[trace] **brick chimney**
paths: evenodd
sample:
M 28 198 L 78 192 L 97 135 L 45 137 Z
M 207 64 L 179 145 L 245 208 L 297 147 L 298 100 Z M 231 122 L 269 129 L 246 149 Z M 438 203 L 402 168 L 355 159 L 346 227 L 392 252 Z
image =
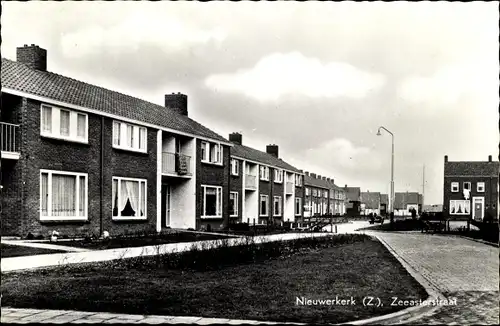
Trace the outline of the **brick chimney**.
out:
M 492 155 L 489 155 L 488 158 L 488 162 L 492 162 Z
M 322 178 L 322 176 L 321 175 L 317 175 L 316 178 L 321 180 Z
M 324 176 L 322 178 L 323 181 L 326 181 L 327 178 Z
M 310 173 L 310 175 L 312 178 L 316 178 L 316 174 L 314 173 Z
M 306 171 L 303 173 L 307 176 L 310 176 L 310 172 Z
M 47 52 L 45 49 L 41 48 L 37 45 L 32 44 L 31 46 L 25 45 L 22 47 L 18 47 L 16 53 L 16 61 L 26 65 L 30 68 L 42 71 L 47 71 Z
M 446 154 L 444 157 L 444 162 L 448 162 L 448 157 Z
M 187 97 L 188 96 L 179 92 L 176 94 L 174 93 L 165 95 L 165 107 L 170 109 L 182 115 L 188 116 Z
M 234 143 L 237 144 L 242 145 L 242 135 L 239 133 L 236 132 L 229 134 L 229 140 Z
M 267 153 L 272 155 L 276 157 L 277 159 L 279 156 L 279 149 L 278 145 L 272 144 L 266 146 L 266 151 Z

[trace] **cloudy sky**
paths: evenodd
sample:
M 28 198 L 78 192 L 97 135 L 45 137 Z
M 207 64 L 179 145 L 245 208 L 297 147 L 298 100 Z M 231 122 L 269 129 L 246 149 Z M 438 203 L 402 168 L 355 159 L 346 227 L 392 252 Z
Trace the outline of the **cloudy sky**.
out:
M 411 3 L 407 2 L 389 3 L 298 3 L 283 1 L 270 3 L 114 2 L 20 3 L 2 2 L 2 56 L 15 60 L 15 48 L 24 44 L 36 44 L 48 50 L 48 70 L 162 104 L 164 94 L 179 91 L 188 94 L 190 116 L 226 137 L 233 131 L 242 132 L 244 144 L 260 149 L 271 143 L 280 145 L 280 157 L 299 168 L 334 178 L 337 185 L 359 186 L 364 190 L 389 192 L 391 135 L 376 136 L 378 127 L 383 125 L 395 134 L 395 191 L 422 191 L 422 168 L 425 163 L 426 204 L 442 203 L 443 157 L 447 154 L 450 160 L 487 160 L 488 154 L 497 157 L 499 140 L 498 89 L 499 85 L 498 30 L 498 4 L 481 2 L 467 3 Z

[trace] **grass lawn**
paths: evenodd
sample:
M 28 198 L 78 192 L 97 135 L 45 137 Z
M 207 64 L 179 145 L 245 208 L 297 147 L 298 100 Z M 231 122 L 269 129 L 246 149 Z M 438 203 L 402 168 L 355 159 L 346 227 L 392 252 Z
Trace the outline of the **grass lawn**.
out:
M 390 306 L 392 296 L 410 300 L 427 298 L 425 290 L 415 281 L 381 243 L 367 236 L 359 236 L 354 242 L 321 249 L 312 249 L 298 253 L 253 263 L 242 263 L 208 270 L 172 269 L 148 266 L 132 268 L 123 262 L 74 265 L 60 268 L 2 274 L 1 288 L 4 306 L 24 308 L 59 309 L 73 309 L 85 311 L 101 311 L 134 314 L 149 314 L 210 317 L 315 323 L 339 323 L 381 315 L 406 308 Z M 356 305 L 341 306 L 297 305 L 296 298 L 305 297 L 309 299 L 335 299 L 336 296 L 347 299 L 354 297 Z M 385 305 L 378 308 L 362 306 L 362 298 L 366 296 L 379 297 Z
M 421 231 L 421 225 L 419 220 L 405 219 L 401 220 L 395 220 L 392 228 L 389 220 L 384 220 L 384 224 L 376 224 L 372 226 L 364 228 L 358 230 L 363 230 L 386 231 Z
M 57 253 L 62 253 L 67 251 L 54 250 L 50 249 L 35 248 L 23 246 L 11 245 L 1 244 L 0 247 L 1 257 L 3 258 L 14 257 L 34 255 L 48 254 Z
M 173 243 L 190 242 L 206 240 L 228 239 L 230 237 L 210 234 L 204 234 L 185 232 L 177 232 L 175 233 L 171 233 L 156 235 L 112 238 L 105 240 L 101 239 L 97 240 L 58 240 L 56 244 L 73 247 L 84 248 L 92 250 L 99 250 L 132 247 L 150 246 Z

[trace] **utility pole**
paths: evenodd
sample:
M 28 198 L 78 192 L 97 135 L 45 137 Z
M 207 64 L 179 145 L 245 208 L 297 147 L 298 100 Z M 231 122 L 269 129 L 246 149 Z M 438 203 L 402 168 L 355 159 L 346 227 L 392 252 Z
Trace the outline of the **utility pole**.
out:
M 422 204 L 422 211 L 423 209 L 425 197 L 425 163 L 423 166 L 423 176 L 422 193 L 422 201 L 421 206 Z

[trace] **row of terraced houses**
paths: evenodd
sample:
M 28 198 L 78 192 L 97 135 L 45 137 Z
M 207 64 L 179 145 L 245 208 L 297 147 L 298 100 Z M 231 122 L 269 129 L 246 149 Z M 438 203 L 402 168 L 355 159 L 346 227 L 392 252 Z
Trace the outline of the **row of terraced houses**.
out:
M 300 170 L 280 159 L 278 145 L 268 145 L 265 152 L 243 145 L 241 133 L 233 133 L 227 139 L 188 117 L 187 96 L 179 93 L 165 95 L 165 106 L 159 105 L 47 71 L 47 51 L 35 45 L 17 47 L 17 61 L 2 58 L 2 83 L 0 124 L 2 205 L 1 222 L 2 235 L 48 234 L 54 228 L 67 235 L 101 234 L 105 230 L 113 234 L 159 231 L 169 228 L 190 229 L 220 229 L 231 223 L 296 225 L 306 223 L 309 216 L 331 214 L 345 214 L 345 191 L 334 184 L 333 179 Z

